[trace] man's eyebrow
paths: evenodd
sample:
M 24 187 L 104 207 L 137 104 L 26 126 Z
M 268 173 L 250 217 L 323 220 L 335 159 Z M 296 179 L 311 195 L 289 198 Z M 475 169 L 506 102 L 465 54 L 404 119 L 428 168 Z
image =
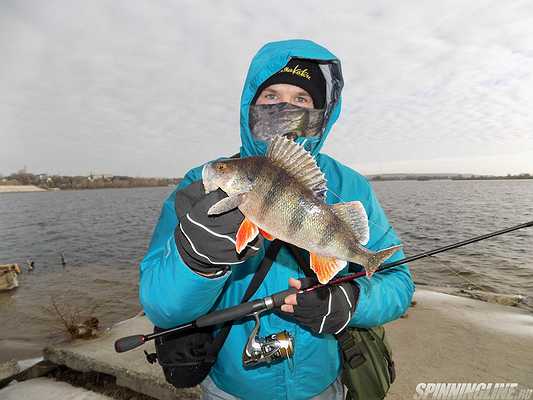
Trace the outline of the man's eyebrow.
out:
M 300 91 L 295 94 L 298 96 L 304 96 L 311 97 L 309 93 L 305 91 Z

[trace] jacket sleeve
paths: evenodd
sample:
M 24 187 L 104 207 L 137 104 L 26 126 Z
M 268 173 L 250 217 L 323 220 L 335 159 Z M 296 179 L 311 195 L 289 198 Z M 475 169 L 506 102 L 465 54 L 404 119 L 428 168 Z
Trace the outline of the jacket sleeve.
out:
M 173 193 L 164 202 L 160 216 L 147 252 L 140 264 L 140 276 L 139 293 L 140 301 L 147 316 L 154 325 L 163 328 L 168 328 L 191 321 L 208 312 L 212 308 L 231 272 L 215 278 L 207 278 L 192 271 L 182 260 L 176 247 L 174 232 L 179 223 L 175 209 L 176 192 L 184 188 L 189 184 L 200 178 L 199 168 L 189 171 Z
M 370 279 L 363 277 L 356 281 L 360 288 L 358 301 L 354 315 L 349 325 L 351 326 L 367 328 L 383 324 L 396 319 L 405 313 L 409 306 L 415 289 L 413 281 L 407 265 L 403 264 L 388 270 L 374 274 Z M 365 179 L 367 193 L 363 202 L 369 218 L 370 238 L 367 248 L 374 251 L 401 244 L 399 239 L 390 224 L 369 183 Z M 392 262 L 404 258 L 404 252 L 401 248 L 385 262 Z

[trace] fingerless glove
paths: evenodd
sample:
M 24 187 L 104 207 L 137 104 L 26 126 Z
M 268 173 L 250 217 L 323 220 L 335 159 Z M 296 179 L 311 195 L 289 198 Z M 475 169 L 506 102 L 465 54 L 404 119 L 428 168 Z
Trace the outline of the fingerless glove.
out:
M 175 207 L 179 222 L 175 232 L 175 240 L 178 251 L 183 260 L 192 270 L 211 277 L 219 276 L 225 273 L 229 268 L 243 263 L 258 252 L 261 248 L 263 239 L 260 235 L 250 243 L 242 253 L 238 254 L 235 247 L 235 237 L 244 216 L 238 208 L 219 215 L 208 216 L 207 212 L 209 208 L 227 195 L 219 189 L 206 195 L 202 181 L 192 183 L 182 190 L 176 193 Z

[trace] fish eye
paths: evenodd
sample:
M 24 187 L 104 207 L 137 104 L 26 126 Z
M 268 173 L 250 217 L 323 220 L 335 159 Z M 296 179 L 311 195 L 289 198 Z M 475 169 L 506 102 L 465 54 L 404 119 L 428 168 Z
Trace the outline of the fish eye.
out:
M 226 166 L 225 165 L 221 163 L 217 163 L 215 166 L 215 168 L 216 170 L 221 172 L 225 170 L 226 168 Z

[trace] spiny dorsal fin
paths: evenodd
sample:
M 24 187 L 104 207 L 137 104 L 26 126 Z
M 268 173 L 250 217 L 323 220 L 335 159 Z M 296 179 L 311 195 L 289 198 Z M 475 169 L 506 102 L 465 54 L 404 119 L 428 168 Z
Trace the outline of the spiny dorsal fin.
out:
M 359 242 L 363 245 L 367 244 L 369 240 L 369 229 L 368 218 L 364 207 L 361 202 L 357 201 L 351 201 L 353 202 L 339 203 L 332 205 L 332 208 L 336 215 L 351 226 L 358 237 Z
M 277 136 L 272 139 L 266 156 L 276 165 L 284 169 L 288 173 L 314 192 L 317 197 L 324 201 L 326 196 L 327 189 L 325 176 L 318 166 L 315 160 L 310 153 L 306 151 L 304 147 L 282 136 Z

